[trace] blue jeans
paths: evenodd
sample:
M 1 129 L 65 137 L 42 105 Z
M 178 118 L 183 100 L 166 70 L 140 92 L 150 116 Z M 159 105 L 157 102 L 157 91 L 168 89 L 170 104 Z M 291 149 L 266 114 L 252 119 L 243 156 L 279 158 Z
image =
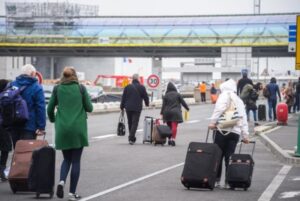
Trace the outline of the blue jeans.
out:
M 253 113 L 253 118 L 256 123 L 257 119 L 257 110 L 255 109 L 256 110 L 252 110 L 248 109 L 250 110 L 247 109 L 246 111 L 247 117 L 248 122 L 250 118 L 249 116 L 249 112 L 252 111 Z
M 277 118 L 276 115 L 276 110 L 277 100 L 275 99 L 268 99 L 268 110 L 269 120 L 272 120 L 272 113 L 273 111 L 274 120 L 278 119 Z
M 60 177 L 60 181 L 64 181 L 65 182 L 71 166 L 72 165 L 71 173 L 70 186 L 70 190 L 69 192 L 74 194 L 76 191 L 77 186 L 80 174 L 80 164 L 83 147 L 76 149 L 62 150 L 63 155 L 64 159 L 61 166 Z

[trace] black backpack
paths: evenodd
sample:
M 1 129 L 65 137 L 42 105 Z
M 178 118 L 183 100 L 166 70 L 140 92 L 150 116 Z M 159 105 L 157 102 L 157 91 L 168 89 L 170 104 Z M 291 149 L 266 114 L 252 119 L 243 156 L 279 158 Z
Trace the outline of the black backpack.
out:
M 269 98 L 271 95 L 270 91 L 268 87 L 268 85 L 266 85 L 263 90 L 263 96 L 267 98 Z

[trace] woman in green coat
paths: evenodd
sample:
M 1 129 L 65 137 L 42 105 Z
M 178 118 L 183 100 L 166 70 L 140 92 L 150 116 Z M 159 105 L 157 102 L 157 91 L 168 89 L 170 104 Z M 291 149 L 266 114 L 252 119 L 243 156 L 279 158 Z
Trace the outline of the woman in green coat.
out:
M 60 84 L 54 87 L 47 110 L 48 116 L 50 121 L 55 123 L 55 146 L 57 150 L 62 150 L 62 152 L 64 159 L 61 166 L 60 181 L 57 187 L 57 197 L 62 198 L 64 197 L 64 186 L 70 168 L 72 165 L 70 183 L 69 200 L 75 200 L 80 199 L 80 195 L 76 194 L 76 189 L 80 173 L 80 161 L 83 149 L 83 147 L 88 146 L 87 127 L 87 116 L 86 112 L 92 112 L 93 108 L 90 98 L 84 86 L 79 84 L 75 69 L 72 67 L 65 67 L 61 79 Z M 57 109 L 55 114 L 55 108 Z

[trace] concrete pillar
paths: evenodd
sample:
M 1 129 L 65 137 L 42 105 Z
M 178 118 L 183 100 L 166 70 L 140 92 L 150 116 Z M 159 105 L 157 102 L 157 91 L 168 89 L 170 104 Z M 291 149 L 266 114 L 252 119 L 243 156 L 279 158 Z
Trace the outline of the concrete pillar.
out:
M 54 57 L 51 57 L 50 60 L 50 79 L 55 79 L 54 70 Z
M 153 57 L 152 60 L 152 74 L 154 74 L 158 76 L 159 78 L 159 83 L 158 87 L 153 90 L 154 94 L 154 96 L 158 98 L 159 100 L 162 96 L 162 83 L 161 85 L 162 81 L 162 58 L 160 57 Z

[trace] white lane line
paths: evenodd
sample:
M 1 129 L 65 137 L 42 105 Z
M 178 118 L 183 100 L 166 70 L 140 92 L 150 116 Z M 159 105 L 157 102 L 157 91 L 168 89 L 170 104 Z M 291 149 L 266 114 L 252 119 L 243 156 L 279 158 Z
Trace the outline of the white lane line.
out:
M 272 181 L 267 188 L 262 194 L 258 200 L 259 201 L 270 201 L 276 191 L 281 184 L 292 167 L 293 166 L 284 165 Z
M 181 166 L 185 163 L 180 163 L 169 167 L 155 172 L 144 176 L 131 181 L 125 183 L 111 188 L 95 194 L 82 199 L 81 200 L 81 201 L 85 201 L 93 199 L 104 195 L 115 191 L 126 187 L 133 184 L 140 182 L 149 178 L 163 173 Z
M 142 132 L 144 130 L 142 129 L 138 129 L 137 132 Z
M 296 177 L 291 180 L 295 181 L 300 181 L 300 177 Z
M 184 123 L 190 124 L 200 122 L 200 120 L 189 120 L 191 121 L 187 121 Z
M 117 135 L 115 134 L 106 134 L 108 135 L 104 135 L 92 137 L 94 139 L 102 139 L 111 137 L 115 137 Z
M 279 198 L 282 199 L 293 198 L 299 196 L 300 196 L 300 191 L 291 191 L 289 192 L 284 192 L 280 194 Z

